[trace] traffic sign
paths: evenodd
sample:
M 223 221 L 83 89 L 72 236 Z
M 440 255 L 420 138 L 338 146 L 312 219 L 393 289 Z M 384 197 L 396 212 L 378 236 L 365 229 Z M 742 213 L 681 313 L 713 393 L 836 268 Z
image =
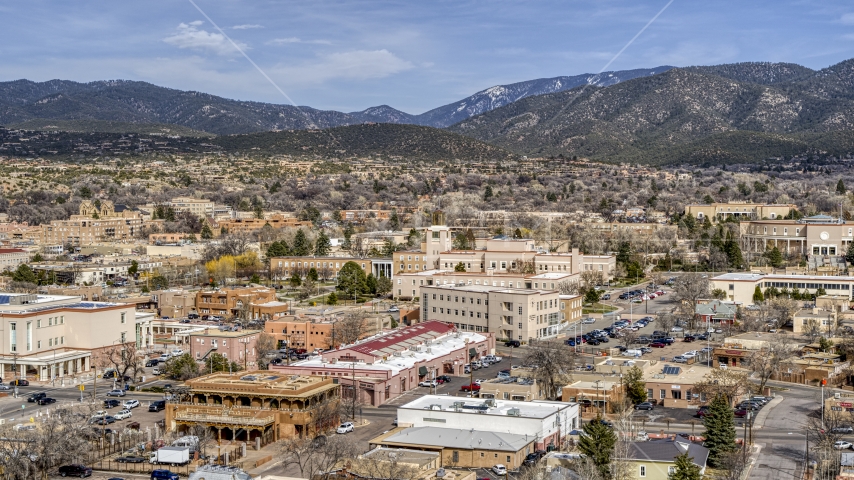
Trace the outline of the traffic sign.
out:
M 79 384 L 79 389 L 80 391 L 84 391 L 85 389 L 85 385 L 81 384 L 80 386 Z

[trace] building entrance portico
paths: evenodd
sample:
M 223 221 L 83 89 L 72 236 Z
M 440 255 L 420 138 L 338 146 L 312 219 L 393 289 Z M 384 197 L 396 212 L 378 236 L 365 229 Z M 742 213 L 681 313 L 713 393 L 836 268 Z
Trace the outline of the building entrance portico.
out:
M 89 371 L 91 354 L 89 351 L 85 351 L 66 349 L 57 349 L 51 352 L 43 352 L 36 356 L 17 357 L 7 356 L 0 359 L 0 378 L 19 378 L 26 379 L 30 371 L 29 379 L 33 379 L 43 382 L 60 379 Z

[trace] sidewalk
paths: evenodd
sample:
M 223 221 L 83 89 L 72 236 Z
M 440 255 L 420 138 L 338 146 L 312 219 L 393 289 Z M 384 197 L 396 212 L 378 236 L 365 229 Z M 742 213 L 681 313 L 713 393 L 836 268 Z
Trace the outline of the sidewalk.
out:
M 770 412 L 775 406 L 779 404 L 783 401 L 785 397 L 778 395 L 770 402 L 763 408 L 762 408 L 756 416 L 754 422 L 754 428 L 760 428 L 762 427 Z

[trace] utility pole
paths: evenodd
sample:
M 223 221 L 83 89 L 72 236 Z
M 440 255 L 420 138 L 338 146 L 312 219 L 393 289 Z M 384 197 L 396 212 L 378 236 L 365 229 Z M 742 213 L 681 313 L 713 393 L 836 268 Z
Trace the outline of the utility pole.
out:
M 601 380 L 597 380 L 594 382 L 596 386 L 596 390 L 597 402 L 599 402 L 600 416 L 600 417 L 603 416 L 603 406 L 601 401 L 600 400 L 599 395 L 599 391 L 600 385 L 602 381 Z M 604 392 L 604 387 L 603 390 Z
M 248 361 L 247 353 L 248 341 L 243 341 L 244 347 L 244 371 L 248 371 L 247 363 Z

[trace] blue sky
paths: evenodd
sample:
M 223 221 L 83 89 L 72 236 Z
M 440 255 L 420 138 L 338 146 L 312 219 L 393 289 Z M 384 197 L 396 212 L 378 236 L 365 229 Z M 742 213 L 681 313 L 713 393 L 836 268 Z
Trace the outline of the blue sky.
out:
M 414 114 L 460 99 L 489 86 L 543 77 L 598 72 L 668 1 L 467 1 L 354 1 L 194 0 L 296 104 L 350 112 L 383 103 Z M 81 81 L 112 79 L 140 80 L 173 88 L 201 91 L 236 99 L 289 103 L 188 0 L 148 0 L 144 2 L 32 0 L 0 4 L 0 81 L 24 78 L 40 81 L 57 78 Z M 817 69 L 854 57 L 854 3 L 847 1 L 716 1 L 676 0 L 610 66 L 610 70 L 672 65 L 706 65 L 746 61 L 792 62 Z

